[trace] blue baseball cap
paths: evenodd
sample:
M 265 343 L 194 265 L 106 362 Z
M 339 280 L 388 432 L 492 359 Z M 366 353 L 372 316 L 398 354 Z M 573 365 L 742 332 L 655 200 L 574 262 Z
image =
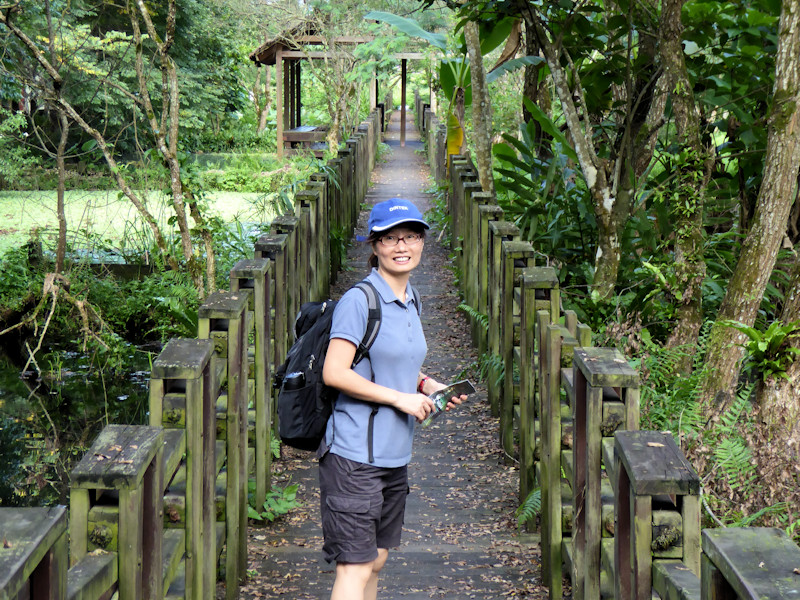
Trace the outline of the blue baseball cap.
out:
M 398 198 L 392 198 L 374 205 L 371 211 L 368 222 L 368 232 L 374 231 L 379 232 L 388 230 L 402 223 L 407 223 L 412 222 L 419 223 L 429 230 L 430 226 L 424 221 L 423 215 L 415 205 L 406 199 Z

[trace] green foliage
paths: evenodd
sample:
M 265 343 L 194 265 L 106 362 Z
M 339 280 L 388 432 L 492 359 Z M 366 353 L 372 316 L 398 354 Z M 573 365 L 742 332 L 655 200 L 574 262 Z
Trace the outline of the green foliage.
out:
M 678 434 L 696 435 L 704 423 L 699 401 L 699 387 L 702 375 L 702 348 L 692 355 L 690 348 L 683 346 L 671 348 L 657 344 L 652 340 L 647 329 L 643 329 L 641 335 L 643 348 L 640 357 L 632 359 L 632 364 L 638 366 L 642 378 L 641 399 L 642 411 L 641 428 L 661 431 L 668 430 Z M 690 374 L 683 374 L 680 367 L 686 363 L 687 359 L 692 360 L 694 368 Z M 703 345 L 709 330 L 706 326 L 701 341 Z
M 502 356 L 490 353 L 483 353 L 478 360 L 478 376 L 481 381 L 486 382 L 493 381 L 496 386 L 501 385 L 505 377 L 505 362 Z
M 488 315 L 480 312 L 476 309 L 464 303 L 460 303 L 457 308 L 457 310 L 464 312 L 473 320 L 478 323 L 483 330 L 484 331 L 488 332 L 489 326 L 489 320 Z
M 255 507 L 253 495 L 255 488 L 255 482 L 250 480 L 249 485 L 250 491 L 248 509 L 248 517 L 256 521 L 267 521 L 271 522 L 288 513 L 292 510 L 302 505 L 296 498 L 298 488 L 297 484 L 288 485 L 284 488 L 274 488 L 267 493 L 265 502 L 262 507 Z
M 714 455 L 725 479 L 732 489 L 745 488 L 752 486 L 757 476 L 755 466 L 752 462 L 752 454 L 743 433 L 752 421 L 750 414 L 752 407 L 750 402 L 753 386 L 749 385 L 740 390 L 732 405 L 721 416 L 720 422 L 706 434 L 706 438 L 713 447 Z
M 541 159 L 542 152 L 535 140 L 535 126 L 532 120 L 521 129 L 521 140 L 503 133 L 504 143 L 494 145 L 493 152 L 497 163 L 495 184 L 499 192 L 498 201 L 505 212 L 505 218 L 514 222 L 520 228 L 522 238 L 531 242 L 535 249 L 562 265 L 561 280 L 575 279 L 576 272 L 573 266 L 577 263 L 590 263 L 592 259 L 592 242 L 597 235 L 594 214 L 587 190 L 579 175 L 570 165 L 569 152 L 564 151 L 567 146 L 552 144 L 550 158 Z
M 516 509 L 515 514 L 517 521 L 519 527 L 523 527 L 527 522 L 541 514 L 542 509 L 541 488 L 537 487 L 530 492 L 522 504 Z
M 0 106 L 0 190 L 12 187 L 25 175 L 28 170 L 38 162 L 22 140 L 26 134 L 27 122 L 23 113 L 11 113 L 4 108 Z
M 788 379 L 787 369 L 800 353 L 800 347 L 794 346 L 793 343 L 800 343 L 800 321 L 784 324 L 778 321 L 773 322 L 764 332 L 736 321 L 722 321 L 723 325 L 730 327 L 746 335 L 748 339 L 742 346 L 746 350 L 745 369 L 756 371 L 764 381 L 770 378 L 783 378 Z

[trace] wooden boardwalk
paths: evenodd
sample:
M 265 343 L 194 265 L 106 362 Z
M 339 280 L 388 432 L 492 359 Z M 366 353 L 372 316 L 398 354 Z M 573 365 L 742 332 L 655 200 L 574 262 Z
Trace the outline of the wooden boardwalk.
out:
M 518 470 L 503 454 L 497 440 L 497 420 L 490 416 L 485 391 L 481 389 L 464 405 L 427 430 L 418 430 L 410 473 L 411 494 L 408 503 L 402 547 L 392 552 L 381 577 L 379 597 L 391 599 L 459 599 L 544 598 L 547 591 L 541 586 L 538 537 L 518 532 L 514 511 L 518 505 Z M 309 454 L 284 448 L 284 457 L 274 463 L 276 485 L 299 484 L 303 507 L 270 526 L 249 528 L 249 578 L 241 593 L 246 598 L 328 599 L 334 571 L 321 557 L 321 531 L 319 520 L 316 460 Z M 452 379 L 474 364 L 476 357 L 465 321 L 456 310 L 459 301 L 452 273 L 447 267 L 447 251 L 436 242 L 437 231 L 428 237 L 422 264 L 412 277 L 423 298 L 423 318 L 429 350 L 426 371 L 443 380 Z M 398 195 L 412 200 L 425 210 L 431 201 L 423 191 L 430 185 L 419 138 L 410 118 L 405 148 L 399 145 L 399 113 L 393 113 L 386 140 L 393 152 L 387 161 L 376 167 L 367 199 L 370 204 Z M 348 263 L 352 270 L 344 272 L 332 293 L 335 297 L 365 274 L 367 252 L 358 244 L 351 251 Z M 363 211 L 359 233 L 364 233 L 367 211 Z

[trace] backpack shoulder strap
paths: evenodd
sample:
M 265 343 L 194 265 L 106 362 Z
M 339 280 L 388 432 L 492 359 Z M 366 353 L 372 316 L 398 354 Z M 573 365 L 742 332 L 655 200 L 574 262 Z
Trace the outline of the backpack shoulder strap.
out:
M 419 316 L 421 314 L 420 296 L 416 287 L 412 286 L 411 287 L 413 296 L 416 310 L 417 310 Z
M 378 335 L 381 323 L 382 313 L 378 291 L 373 284 L 365 279 L 353 286 L 362 291 L 366 295 L 368 310 L 368 319 L 365 334 L 360 345 L 357 349 L 353 364 L 356 364 L 366 356 Z

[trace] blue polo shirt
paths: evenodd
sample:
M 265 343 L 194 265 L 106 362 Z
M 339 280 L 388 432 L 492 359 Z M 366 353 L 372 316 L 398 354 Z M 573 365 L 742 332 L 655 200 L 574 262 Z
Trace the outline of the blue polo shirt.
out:
M 427 346 L 410 284 L 406 288 L 407 303 L 398 300 L 387 283 L 374 268 L 367 278 L 378 290 L 381 307 L 381 323 L 378 335 L 369 352 L 369 356 L 354 367 L 355 372 L 369 380 L 374 372 L 374 380 L 377 384 L 405 393 L 415 393 L 419 374 L 427 352 Z M 327 427 L 326 442 L 334 454 L 359 462 L 368 463 L 368 445 L 367 436 L 370 413 L 375 406 L 380 407 L 374 419 L 373 444 L 374 466 L 390 468 L 402 466 L 410 463 L 415 418 L 387 405 L 378 405 L 358 400 L 340 392 Z M 333 317 L 330 337 L 348 340 L 357 346 L 362 340 L 366 330 L 368 315 L 367 301 L 363 291 L 354 288 L 345 293 L 336 306 Z

